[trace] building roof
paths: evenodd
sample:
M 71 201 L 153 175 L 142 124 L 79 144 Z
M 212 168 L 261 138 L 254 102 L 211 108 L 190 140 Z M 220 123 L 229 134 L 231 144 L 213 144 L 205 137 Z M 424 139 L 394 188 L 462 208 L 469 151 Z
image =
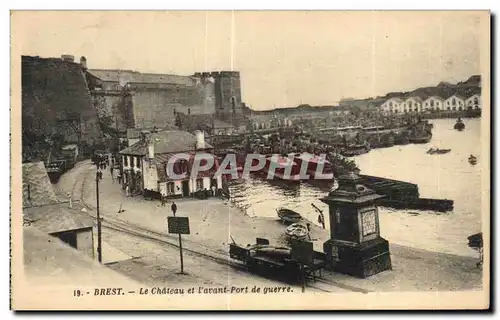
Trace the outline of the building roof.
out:
M 437 95 L 432 95 L 434 96 L 429 96 L 426 100 L 433 98 L 436 99 L 436 98 L 442 100 L 446 100 L 442 97 Z
M 392 97 L 388 99 L 385 101 L 394 100 L 399 102 L 403 102 L 403 99 L 399 97 Z
M 69 208 L 68 202 L 63 204 L 49 205 L 40 207 L 26 208 L 23 209 L 23 217 L 35 227 L 48 234 L 81 229 L 89 228 L 94 226 L 93 218 L 89 217 L 78 210 Z
M 183 85 L 190 86 L 196 84 L 196 80 L 188 76 L 184 76 L 167 74 L 160 74 L 142 73 L 135 71 L 131 70 L 107 69 L 89 69 L 88 72 L 102 81 L 122 83 L 145 83 L 166 84 L 170 84 Z
M 43 162 L 36 162 L 34 163 L 24 163 L 22 171 L 23 179 L 23 207 L 34 207 L 55 204 L 59 203 L 58 198 L 51 183 Z
M 42 231 L 32 226 L 23 227 L 24 273 L 30 285 L 40 285 L 54 287 L 55 285 L 72 286 L 114 286 L 139 287 L 140 284 L 102 265 L 69 246 L 57 238 L 46 234 Z
M 459 94 L 456 93 L 454 94 L 449 95 L 446 99 L 447 100 L 453 97 L 460 98 L 458 99 L 466 100 L 466 98 L 465 98 Z
M 169 130 L 151 134 L 149 138 L 154 142 L 154 146 L 155 154 L 172 153 L 176 152 L 193 151 L 195 150 L 196 142 L 196 137 L 192 134 L 186 131 L 174 130 Z M 148 150 L 148 144 L 144 141 L 138 141 L 138 142 L 120 152 L 120 154 L 134 155 L 143 156 L 147 154 Z M 205 142 L 206 149 L 210 149 L 214 147 Z
M 231 128 L 235 127 L 233 125 L 217 119 L 214 119 L 213 122 L 213 127 L 216 129 Z
M 170 128 L 149 127 L 151 128 L 128 128 L 127 131 L 127 139 L 136 139 L 141 138 L 141 133 L 145 132 L 148 133 L 152 133 L 155 128 L 157 132 L 168 130 Z

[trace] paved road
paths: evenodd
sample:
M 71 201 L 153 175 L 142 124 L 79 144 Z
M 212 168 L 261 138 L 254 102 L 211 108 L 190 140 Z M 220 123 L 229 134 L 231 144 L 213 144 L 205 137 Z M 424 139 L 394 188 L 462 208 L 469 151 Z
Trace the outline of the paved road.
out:
M 192 242 L 186 242 L 183 246 L 192 252 L 184 251 L 183 255 L 185 276 L 180 274 L 180 255 L 177 246 L 177 237 L 162 235 L 152 230 L 148 232 L 147 228 L 137 226 L 112 218 L 112 213 L 101 207 L 100 214 L 104 217 L 103 240 L 133 258 L 107 265 L 111 268 L 137 281 L 150 286 L 171 286 L 185 287 L 200 286 L 215 287 L 230 286 L 247 287 L 257 286 L 270 288 L 289 286 L 280 282 L 254 275 L 240 268 L 234 268 L 222 260 L 229 260 L 228 256 L 214 250 L 208 250 L 206 246 Z M 62 192 L 72 192 L 74 200 L 81 200 L 87 204 L 89 208 L 93 209 L 95 205 L 92 200 L 87 201 L 84 195 L 95 192 L 93 181 L 95 174 L 95 167 L 89 162 L 80 163 L 72 170 L 62 176 L 56 187 Z M 345 288 L 340 288 L 324 283 L 313 283 L 307 289 L 308 291 L 327 292 L 346 292 Z M 100 197 L 109 203 L 112 199 L 104 187 L 100 192 Z M 300 286 L 294 285 L 291 290 L 301 290 Z M 108 178 L 109 172 L 104 172 L 104 179 Z M 94 215 L 93 210 L 88 213 Z M 215 259 L 208 257 L 213 255 Z M 115 188 L 120 188 L 117 184 Z

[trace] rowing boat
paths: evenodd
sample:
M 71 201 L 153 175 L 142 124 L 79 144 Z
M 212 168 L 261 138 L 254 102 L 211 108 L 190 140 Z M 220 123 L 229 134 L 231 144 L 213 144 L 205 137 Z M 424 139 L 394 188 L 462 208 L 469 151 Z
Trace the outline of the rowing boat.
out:
M 304 239 L 308 236 L 309 232 L 306 226 L 303 225 L 299 223 L 293 223 L 285 229 L 285 234 L 291 239 L 302 240 Z

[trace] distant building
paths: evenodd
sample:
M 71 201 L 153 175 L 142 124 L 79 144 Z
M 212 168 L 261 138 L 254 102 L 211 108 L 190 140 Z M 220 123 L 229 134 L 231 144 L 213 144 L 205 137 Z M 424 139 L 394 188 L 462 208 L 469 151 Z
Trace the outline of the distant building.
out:
M 230 135 L 234 133 L 235 131 L 235 127 L 231 124 L 215 119 L 214 120 L 212 126 L 212 135 Z
M 446 99 L 445 102 L 445 106 L 446 110 L 459 111 L 465 110 L 465 99 L 461 96 L 457 94 L 453 94 L 453 95 Z
M 475 94 L 466 99 L 465 104 L 467 109 L 471 109 L 476 110 L 482 109 L 481 102 L 481 95 L 479 94 Z
M 401 113 L 403 108 L 402 106 L 403 102 L 403 100 L 402 99 L 397 97 L 393 97 L 382 103 L 381 107 L 380 107 L 383 112 L 390 113 Z
M 423 101 L 420 97 L 416 96 L 406 99 L 406 100 L 403 104 L 403 112 L 407 113 L 412 112 L 421 112 L 423 109 Z
M 123 187 L 129 184 L 130 191 L 136 194 L 141 194 L 147 192 L 160 193 L 170 197 L 184 197 L 189 196 L 199 190 L 205 189 L 210 190 L 214 187 L 218 189 L 222 188 L 222 177 L 215 177 L 215 169 L 199 173 L 197 177 L 191 177 L 193 160 L 197 153 L 208 153 L 213 154 L 213 147 L 205 142 L 204 133 L 200 131 L 197 136 L 185 131 L 164 131 L 143 136 L 140 141 L 121 151 L 124 176 Z M 187 178 L 175 180 L 167 172 L 167 162 L 178 153 L 185 153 L 191 156 L 190 160 L 177 160 L 174 169 L 176 174 L 187 173 Z
M 430 96 L 432 97 L 428 97 L 424 102 L 424 110 L 429 110 L 433 111 L 438 110 L 445 110 L 445 103 L 444 99 L 438 96 Z

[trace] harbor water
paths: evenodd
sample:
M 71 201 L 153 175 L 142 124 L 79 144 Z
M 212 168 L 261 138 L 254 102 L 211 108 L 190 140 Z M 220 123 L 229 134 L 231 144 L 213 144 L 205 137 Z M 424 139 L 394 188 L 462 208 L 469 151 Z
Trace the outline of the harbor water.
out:
M 468 236 L 481 231 L 481 145 L 480 136 L 481 118 L 464 120 L 467 129 L 461 132 L 452 129 L 456 119 L 446 119 L 430 120 L 434 125 L 432 140 L 426 144 L 412 144 L 372 150 L 368 153 L 352 158 L 361 170 L 362 174 L 372 175 L 405 181 L 418 184 L 420 197 L 429 198 L 452 199 L 455 203 L 453 212 L 440 213 L 436 212 L 380 208 L 381 236 L 394 243 L 427 250 L 467 256 L 477 256 L 476 252 L 468 246 Z M 327 205 L 318 200 L 328 194 L 328 187 L 313 185 L 309 183 L 292 184 L 255 178 L 242 181 L 233 181 L 230 185 L 231 198 L 237 206 L 244 208 L 248 215 L 273 219 L 277 217 L 276 209 L 283 207 L 297 211 L 313 223 L 318 225 L 318 213 L 311 204 L 324 211 L 327 229 L 329 224 Z M 432 147 L 451 150 L 448 154 L 430 155 L 425 152 Z M 478 164 L 473 166 L 468 163 L 468 157 L 472 154 L 479 158 Z

